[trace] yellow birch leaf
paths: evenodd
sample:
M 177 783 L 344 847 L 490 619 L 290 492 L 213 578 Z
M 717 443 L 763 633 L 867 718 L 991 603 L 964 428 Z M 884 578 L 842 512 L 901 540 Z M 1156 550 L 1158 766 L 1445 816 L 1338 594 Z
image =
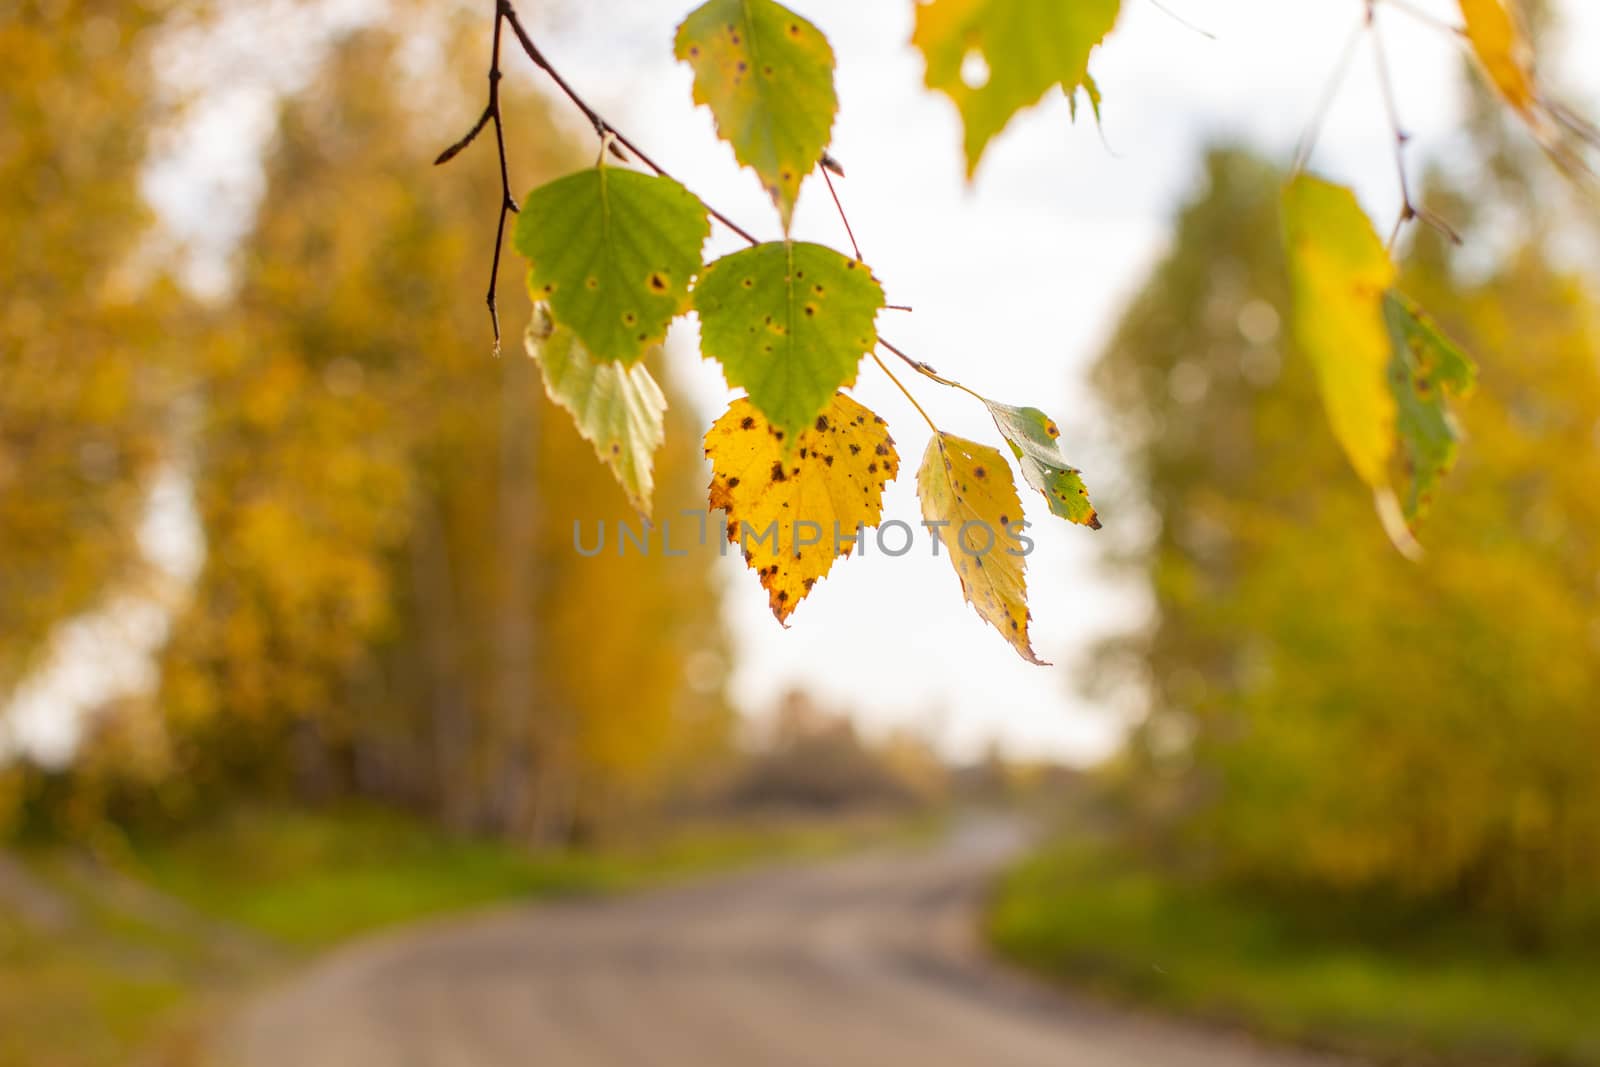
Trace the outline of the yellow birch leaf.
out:
M 1531 49 L 1521 32 L 1508 0 L 1459 0 L 1459 7 L 1464 20 L 1467 38 L 1488 80 L 1509 105 L 1525 116 L 1533 110 L 1537 97 L 1533 75 Z
M 837 555 L 848 556 L 859 537 L 881 520 L 883 486 L 898 473 L 899 459 L 883 419 L 842 393 L 837 393 L 811 426 L 799 434 L 796 449 L 786 448 L 784 431 L 772 426 L 757 407 L 745 398 L 736 399 L 705 436 L 705 451 L 713 466 L 708 506 L 727 512 L 726 535 L 729 543 L 739 546 L 749 567 L 757 571 L 775 617 L 786 626 L 788 616 L 830 570 Z
M 1388 253 L 1350 189 L 1302 174 L 1289 183 L 1283 197 L 1283 218 L 1292 289 L 1294 338 L 1313 363 L 1332 430 L 1361 478 L 1375 490 L 1388 488 L 1388 465 L 1395 443 L 1396 403 L 1386 377 L 1392 349 L 1383 309 L 1385 296 L 1396 276 Z
M 925 522 L 941 541 L 960 580 L 964 595 L 983 619 L 1000 632 L 1027 662 L 1047 666 L 1033 651 L 1029 635 L 1031 615 L 1026 603 L 1025 552 L 1019 537 L 1023 513 L 1009 465 L 999 450 L 944 433 L 935 433 L 926 451 L 918 475 L 918 492 Z

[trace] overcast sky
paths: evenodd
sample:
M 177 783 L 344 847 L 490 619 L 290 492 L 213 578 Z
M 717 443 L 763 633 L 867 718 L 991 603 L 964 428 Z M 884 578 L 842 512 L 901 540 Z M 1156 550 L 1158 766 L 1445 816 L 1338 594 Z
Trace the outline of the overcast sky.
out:
M 1037 497 L 1027 499 L 1038 547 L 1028 562 L 1036 649 L 1053 667 L 1028 666 L 964 604 L 950 565 L 919 548 L 900 560 L 873 556 L 841 562 L 781 629 L 768 612 L 764 590 L 734 557 L 725 560 L 730 620 L 740 648 L 734 695 L 746 709 L 761 710 L 791 683 L 856 709 L 869 729 L 912 726 L 961 756 L 997 739 L 1010 751 L 1088 760 L 1109 752 L 1122 726 L 1114 712 L 1087 704 L 1073 685 L 1097 639 L 1138 623 L 1147 609 L 1139 585 L 1117 584 L 1096 562 L 1100 548 L 1139 536 L 1140 517 L 1110 505 L 1118 428 L 1099 419 L 1083 377 L 1132 291 L 1162 252 L 1171 216 L 1193 187 L 1202 150 L 1211 141 L 1233 138 L 1287 162 L 1362 15 L 1362 0 L 1127 0 L 1120 26 L 1091 64 L 1105 97 L 1103 132 L 1085 119 L 1074 125 L 1060 97 L 1022 116 L 991 146 L 974 186 L 966 185 L 954 106 L 921 88 L 922 61 L 909 44 L 912 0 L 790 0 L 829 35 L 838 56 L 841 105 L 833 149 L 850 174 L 839 186 L 864 252 L 894 303 L 913 305 L 913 314 L 884 312 L 882 334 L 992 398 L 1042 407 L 1060 420 L 1066 453 L 1102 491 L 1104 529 L 1096 534 L 1052 520 Z M 294 89 L 315 71 L 315 38 L 381 11 L 383 0 L 326 0 L 290 18 L 241 7 L 219 40 L 163 59 L 168 76 L 207 88 L 183 136 L 160 146 L 147 189 L 165 215 L 198 249 L 197 279 L 214 284 L 262 189 L 258 158 L 272 127 L 275 94 Z M 671 34 L 690 0 L 608 0 L 545 17 L 537 0 L 521 5 L 551 58 L 591 101 L 702 197 L 764 236 L 779 236 L 774 212 L 690 99 L 690 72 L 671 61 Z M 1403 118 L 1419 160 L 1459 148 L 1459 46 L 1417 20 L 1387 7 L 1381 20 Z M 1391 140 L 1368 49 L 1362 48 L 1323 127 L 1313 168 L 1356 186 L 1369 211 L 1385 225 L 1398 209 Z M 926 428 L 869 361 L 855 393 L 894 427 L 906 469 L 886 497 L 885 518 L 918 521 L 913 472 L 926 442 Z M 1566 30 L 1545 70 L 1592 114 L 1600 111 L 1600 66 L 1577 58 L 1600 54 L 1600 3 L 1565 0 Z M 699 360 L 692 320 L 674 329 L 674 365 L 708 423 L 730 398 L 717 366 Z M 67 669 L 47 668 L 32 689 L 30 722 L 59 749 L 75 732 L 67 695 L 82 688 Z M 943 429 L 997 444 L 994 429 L 976 402 L 925 383 L 912 384 Z M 825 187 L 813 181 L 801 195 L 796 236 L 848 247 Z M 1452 0 L 1411 0 L 1411 7 L 1454 21 Z M 64 628 L 59 663 L 83 662 L 71 641 L 84 627 Z M 510 76 L 540 82 L 520 57 L 507 57 Z M 719 231 L 713 252 L 735 251 L 738 241 Z M 136 664 L 123 671 L 132 686 L 147 673 Z M 173 503 L 170 521 L 194 523 Z

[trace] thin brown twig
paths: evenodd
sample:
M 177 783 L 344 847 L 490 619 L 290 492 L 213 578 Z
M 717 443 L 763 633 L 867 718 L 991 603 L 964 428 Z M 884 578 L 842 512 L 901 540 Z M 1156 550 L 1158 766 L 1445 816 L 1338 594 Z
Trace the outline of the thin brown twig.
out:
M 519 210 L 511 190 L 502 116 L 500 105 L 500 83 L 502 75 L 500 69 L 501 21 L 497 16 L 492 43 L 492 60 L 489 78 L 489 103 L 486 110 L 490 115 L 494 129 L 498 158 L 502 197 L 497 225 L 492 267 L 486 300 L 492 320 L 496 353 L 500 351 L 501 335 L 497 303 L 497 287 L 507 216 Z
M 1436 215 L 1419 206 L 1414 199 L 1405 156 L 1410 137 L 1401 124 L 1396 96 L 1386 50 L 1376 16 L 1377 0 L 1366 0 L 1366 28 L 1371 38 L 1381 94 L 1394 141 L 1394 155 L 1402 201 L 1401 211 L 1390 236 L 1388 247 L 1391 253 L 1404 227 L 1413 220 L 1419 220 L 1433 227 L 1453 243 L 1459 245 L 1463 241 L 1455 229 Z
M 1376 0 L 1365 0 L 1365 24 L 1372 43 L 1381 95 L 1393 138 L 1394 158 L 1402 201 L 1400 216 L 1390 237 L 1390 250 L 1406 224 L 1418 215 L 1412 198 L 1405 151 L 1410 139 L 1402 126 L 1382 35 L 1377 25 Z
M 819 167 L 851 244 L 856 261 L 861 261 L 863 257 L 858 243 L 835 186 L 828 166 L 824 165 Z
M 497 221 L 495 242 L 486 302 L 492 323 L 495 354 L 499 355 L 502 339 L 497 302 L 498 274 L 502 255 L 507 216 L 519 210 L 511 189 L 500 102 L 502 22 L 506 5 L 502 0 L 498 0 L 491 47 L 491 58 L 488 73 L 488 98 L 484 110 L 468 132 L 438 155 L 433 164 L 437 166 L 448 163 L 474 142 L 480 133 L 491 123 L 494 127 L 501 187 L 501 202 Z

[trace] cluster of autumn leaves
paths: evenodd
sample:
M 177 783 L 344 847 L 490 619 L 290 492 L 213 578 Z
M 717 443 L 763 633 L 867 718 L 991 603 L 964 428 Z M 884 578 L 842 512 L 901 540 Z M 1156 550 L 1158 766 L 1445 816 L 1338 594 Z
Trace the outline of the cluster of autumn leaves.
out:
M 841 391 L 855 384 L 860 363 L 880 346 L 875 320 L 885 304 L 883 288 L 866 264 L 833 249 L 787 237 L 800 187 L 826 154 L 837 109 L 832 48 L 816 26 L 772 0 L 708 0 L 679 26 L 674 52 L 694 70 L 694 100 L 708 107 L 739 162 L 755 171 L 778 211 L 785 236 L 703 264 L 712 213 L 695 195 L 669 176 L 608 165 L 604 152 L 596 165 L 543 186 L 526 197 L 513 245 L 529 261 L 528 288 L 539 309 L 527 339 L 552 399 L 569 411 L 638 510 L 649 514 L 652 491 L 651 456 L 661 442 L 665 400 L 644 362 L 676 318 L 692 310 L 699 319 L 702 354 L 720 364 L 729 387 L 745 391 L 707 433 L 704 444 L 714 472 L 707 504 L 727 515 L 726 532 L 766 588 L 773 614 L 782 622 L 882 516 L 883 487 L 900 472 L 900 458 L 883 419 Z M 1023 508 L 1009 462 L 1000 450 L 935 430 L 917 474 L 924 524 L 943 544 L 969 601 L 1029 662 L 1040 662 L 1031 647 L 1022 543 Z M 1100 525 L 1081 478 L 1060 453 L 1056 424 L 1040 410 L 1003 405 L 971 393 L 987 406 L 1026 480 L 1061 518 L 1091 527 Z M 953 22 L 932 36 L 966 32 Z
M 898 471 L 898 457 L 880 419 L 843 394 L 880 343 L 875 326 L 884 291 L 865 264 L 828 247 L 791 240 L 787 232 L 802 184 L 825 156 L 837 110 L 833 49 L 815 25 L 772 0 L 707 0 L 679 25 L 674 54 L 694 70 L 694 102 L 708 107 L 739 162 L 755 171 L 778 211 L 786 237 L 702 264 L 713 212 L 673 178 L 598 164 L 532 192 L 519 218 L 514 246 L 530 261 L 529 288 L 542 310 L 528 339 L 552 398 L 571 412 L 638 510 L 650 511 L 652 451 L 660 444 L 664 400 L 641 360 L 664 340 L 670 322 L 692 310 L 699 317 L 702 355 L 721 364 L 728 386 L 746 391 L 705 437 L 715 474 L 708 504 L 728 512 L 727 531 L 767 590 L 773 612 L 783 622 L 853 542 L 838 535 L 878 524 L 883 486 Z M 1473 387 L 1474 367 L 1409 300 L 1395 291 L 1391 256 L 1350 190 L 1302 174 L 1285 191 L 1284 220 L 1296 301 L 1296 337 L 1316 366 L 1333 430 L 1359 475 L 1374 489 L 1386 527 L 1405 551 L 1439 481 L 1453 464 L 1459 436 L 1447 404 Z M 969 179 L 991 141 L 1018 113 L 1059 88 L 1075 106 L 1081 90 L 1098 115 L 1101 99 L 1088 60 L 1120 17 L 1121 0 L 930 0 L 917 6 L 913 42 L 926 58 L 926 85 L 952 99 L 962 117 Z M 924 519 L 944 542 L 969 602 L 1031 662 L 1023 554 L 979 550 L 1022 516 L 1010 465 L 1000 451 L 934 429 L 917 478 Z M 1539 90 L 1508 0 L 1460 0 L 1465 36 L 1492 84 L 1559 161 L 1580 159 L 1557 135 L 1582 129 Z M 936 383 L 961 389 L 985 404 L 1029 484 L 1067 521 L 1098 528 L 1082 479 L 1057 448 L 1058 429 L 1042 411 L 1001 405 L 912 363 Z M 796 527 L 830 532 L 819 544 L 797 544 Z M 776 544 L 752 543 L 746 529 L 760 534 L 776 523 Z M 960 532 L 983 528 L 974 542 Z

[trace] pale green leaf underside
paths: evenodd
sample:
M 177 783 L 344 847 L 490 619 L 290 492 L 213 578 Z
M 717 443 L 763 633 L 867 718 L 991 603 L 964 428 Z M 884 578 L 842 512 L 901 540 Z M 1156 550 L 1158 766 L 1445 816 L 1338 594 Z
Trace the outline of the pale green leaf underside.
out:
M 530 261 L 529 287 L 534 300 L 549 303 L 555 321 L 572 330 L 596 360 L 632 363 L 663 341 L 671 321 L 688 309 L 690 284 L 700 268 L 702 248 L 710 230 L 706 207 L 690 192 L 673 180 L 606 165 L 563 177 L 532 192 L 522 206 L 514 236 L 515 249 Z
M 1402 500 L 1406 520 L 1414 524 L 1426 515 L 1440 481 L 1454 466 L 1462 434 L 1449 408 L 1448 398 L 1468 396 L 1475 384 L 1477 370 L 1471 360 L 1410 299 L 1392 290 L 1385 299 L 1384 311 L 1393 347 L 1389 368 L 1390 384 L 1397 407 L 1396 431 L 1409 465 L 1410 484 Z
M 1055 422 L 1041 410 L 1033 407 L 1015 407 L 986 400 L 986 405 L 997 427 L 1016 457 L 1027 483 L 1044 496 L 1052 513 L 1073 523 L 1099 529 L 1101 524 L 1079 471 L 1068 464 L 1058 447 L 1059 430 Z
M 668 402 L 643 362 L 628 367 L 616 362 L 597 362 L 570 330 L 553 323 L 545 306 L 536 304 L 534 322 L 529 328 L 526 340 L 528 353 L 539 363 L 548 397 L 571 414 L 580 434 L 594 445 L 597 454 L 611 469 L 633 508 L 647 517 L 652 509 L 654 455 L 664 441 L 664 416 Z
M 1053 87 L 1060 86 L 1071 98 L 1080 86 L 1086 88 L 1098 115 L 1100 96 L 1087 71 L 1091 52 L 1116 25 L 1121 0 L 934 0 L 918 7 L 913 42 L 926 58 L 926 85 L 951 97 L 962 116 L 969 178 L 975 172 L 988 143 L 1004 129 L 1016 113 L 1038 102 Z M 972 76 L 974 65 L 988 68 L 986 80 Z
M 1292 319 L 1296 341 L 1314 365 L 1332 430 L 1361 478 L 1374 489 L 1388 491 L 1388 462 L 1393 452 L 1396 409 L 1387 374 L 1392 349 L 1383 313 L 1384 296 L 1394 281 L 1395 270 L 1383 245 L 1350 189 L 1303 174 L 1286 186 L 1283 202 L 1284 229 L 1293 300 Z
M 675 55 L 694 69 L 694 101 L 711 108 L 719 135 L 732 146 L 738 162 L 755 170 L 779 209 L 784 229 L 788 230 L 801 185 L 819 161 L 830 140 L 838 105 L 834 81 L 835 56 L 827 40 L 813 24 L 771 0 L 710 0 L 689 15 L 676 32 Z
M 694 304 L 701 321 L 702 355 L 720 362 L 729 386 L 746 389 L 753 404 L 793 443 L 799 431 L 811 424 L 841 386 L 853 385 L 861 357 L 876 346 L 875 318 L 884 303 L 883 290 L 866 266 L 825 247 L 808 243 L 772 242 L 730 255 L 707 266 L 694 292 Z

